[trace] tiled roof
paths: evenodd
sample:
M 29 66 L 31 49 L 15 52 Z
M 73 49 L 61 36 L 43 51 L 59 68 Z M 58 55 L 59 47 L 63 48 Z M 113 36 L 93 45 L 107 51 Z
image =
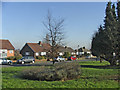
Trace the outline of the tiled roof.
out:
M 28 46 L 35 52 L 45 52 L 50 50 L 50 44 L 44 43 L 40 45 L 37 43 L 27 43 Z
M 90 50 L 81 48 L 77 50 L 80 52 L 90 52 Z
M 0 49 L 13 49 L 11 50 L 15 49 L 11 43 L 10 44 L 9 40 L 2 40 L 1 38 L 0 43 Z
M 58 49 L 59 52 L 74 52 L 74 50 L 70 47 L 65 47 L 67 48 L 60 46 Z

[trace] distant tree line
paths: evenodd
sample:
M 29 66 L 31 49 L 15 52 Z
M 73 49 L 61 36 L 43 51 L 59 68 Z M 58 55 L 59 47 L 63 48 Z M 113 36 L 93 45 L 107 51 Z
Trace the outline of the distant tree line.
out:
M 91 50 L 93 55 L 97 55 L 96 56 L 101 58 L 109 62 L 111 66 L 112 65 L 117 65 L 118 62 L 120 66 L 120 1 L 118 1 L 116 6 L 115 8 L 115 4 L 113 4 L 110 2 L 107 3 L 107 5 L 105 13 L 106 15 L 104 19 L 104 25 L 100 25 L 100 27 L 99 27 L 97 32 L 95 32 L 92 38 Z

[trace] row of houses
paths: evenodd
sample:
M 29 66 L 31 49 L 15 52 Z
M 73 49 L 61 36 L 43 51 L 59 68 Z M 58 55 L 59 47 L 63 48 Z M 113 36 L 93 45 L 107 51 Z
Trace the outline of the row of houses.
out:
M 37 43 L 26 43 L 22 49 L 21 49 L 20 53 L 24 56 L 27 56 L 25 55 L 29 56 L 33 56 L 33 57 L 47 55 L 49 52 L 50 54 L 51 46 L 51 45 L 47 43 L 43 43 L 40 41 Z M 74 50 L 72 48 L 68 47 L 64 46 L 66 47 L 60 46 L 59 46 L 58 50 L 58 54 L 62 56 L 62 54 L 63 56 L 65 52 L 71 52 L 69 53 L 74 54 Z
M 22 56 L 34 56 L 32 57 L 47 55 L 50 51 L 51 47 L 50 44 L 46 43 L 42 43 L 40 40 L 38 43 L 26 43 L 20 51 L 20 54 L 22 54 Z M 12 44 L 11 44 L 9 40 L 0 40 L 0 46 L 1 44 L 0 49 L 0 57 L 6 58 L 7 57 L 14 56 L 15 50 L 15 49 Z M 58 54 L 62 56 L 62 54 L 63 56 L 65 52 L 68 52 L 72 54 L 72 55 L 76 54 L 79 55 L 84 54 L 85 51 L 81 51 L 80 53 L 79 49 L 76 53 L 75 51 L 76 50 L 74 50 L 70 47 L 64 46 L 66 47 L 60 46 L 58 49 Z

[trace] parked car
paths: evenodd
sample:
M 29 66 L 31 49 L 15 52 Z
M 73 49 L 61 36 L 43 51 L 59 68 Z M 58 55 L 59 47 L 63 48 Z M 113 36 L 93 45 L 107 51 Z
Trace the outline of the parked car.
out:
M 68 60 L 74 60 L 78 59 L 74 56 L 70 56 L 69 58 L 68 56 Z
M 91 58 L 91 56 L 87 56 L 84 58 L 89 59 Z
M 0 64 L 7 64 L 11 65 L 12 63 L 12 61 L 5 58 L 0 58 Z
M 35 61 L 34 57 L 29 56 L 25 56 L 27 57 L 24 57 L 18 60 L 17 61 L 18 64 L 30 63 L 34 63 Z
M 119 63 L 119 60 L 115 61 L 118 63 Z
M 62 56 L 57 56 L 59 57 L 55 58 L 55 61 L 62 62 L 60 61 L 65 61 L 65 58 L 60 57 Z

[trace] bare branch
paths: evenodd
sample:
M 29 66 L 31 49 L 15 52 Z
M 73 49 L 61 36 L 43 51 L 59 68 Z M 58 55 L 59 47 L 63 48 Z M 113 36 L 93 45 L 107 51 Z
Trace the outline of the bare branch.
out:
M 63 28 L 64 19 L 61 19 L 57 20 L 53 18 L 50 12 L 51 11 L 48 11 L 47 18 L 47 22 L 46 23 L 44 22 L 43 24 L 48 31 L 49 38 L 51 46 L 51 53 L 52 57 L 55 57 L 57 54 L 57 49 L 62 43 L 63 38 L 64 40 L 64 33 L 62 32 Z

